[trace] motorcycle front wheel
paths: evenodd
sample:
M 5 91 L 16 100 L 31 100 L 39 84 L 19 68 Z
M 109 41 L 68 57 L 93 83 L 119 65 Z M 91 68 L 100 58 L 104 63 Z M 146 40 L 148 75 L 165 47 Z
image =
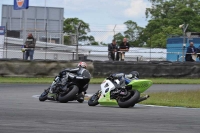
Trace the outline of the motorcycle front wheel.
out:
M 48 99 L 47 94 L 48 96 L 49 87 L 46 91 L 45 89 L 44 91 L 39 97 L 39 101 L 44 101 Z
M 64 103 L 65 103 L 74 99 L 75 98 L 77 93 L 78 93 L 79 89 L 76 85 L 72 85 L 74 86 L 70 86 L 68 91 L 66 92 L 60 93 L 59 95 L 59 99 L 58 97 L 59 102 Z
M 91 97 L 90 98 L 88 101 L 88 105 L 91 106 L 95 106 L 99 104 L 98 102 L 99 96 L 98 98 L 98 93 L 96 93 Z
M 122 98 L 124 97 L 118 99 L 118 103 L 119 107 L 124 108 L 126 108 L 133 107 L 137 102 L 140 97 L 140 93 L 136 90 L 132 90 L 128 92 L 130 93 L 129 94 L 126 98 Z

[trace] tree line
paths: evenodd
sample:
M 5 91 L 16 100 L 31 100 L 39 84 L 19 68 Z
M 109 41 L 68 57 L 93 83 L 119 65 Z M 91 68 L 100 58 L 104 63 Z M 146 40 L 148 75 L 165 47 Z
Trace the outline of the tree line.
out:
M 178 27 L 183 24 L 189 24 L 187 31 L 192 32 L 200 32 L 200 0 L 149 0 L 151 3 L 151 7 L 146 9 L 145 13 L 148 24 L 144 27 L 140 27 L 135 21 L 129 20 L 124 23 L 126 27 L 126 31 L 117 33 L 113 37 L 118 42 L 116 43 L 121 43 L 124 37 L 128 38 L 130 45 L 136 47 L 143 47 L 162 48 L 166 48 L 166 44 L 167 38 L 171 36 L 171 35 L 175 35 L 179 36 L 183 35 L 183 29 Z M 86 35 L 90 32 L 89 24 L 77 18 L 68 18 L 64 20 L 63 31 L 68 34 L 76 34 L 76 28 L 80 22 L 81 23 L 78 40 L 81 41 L 87 41 L 91 45 L 99 45 L 99 43 L 95 41 L 95 37 Z M 69 36 L 65 36 L 64 40 L 65 44 L 69 44 L 70 38 Z M 105 43 L 101 42 L 100 44 L 106 45 Z

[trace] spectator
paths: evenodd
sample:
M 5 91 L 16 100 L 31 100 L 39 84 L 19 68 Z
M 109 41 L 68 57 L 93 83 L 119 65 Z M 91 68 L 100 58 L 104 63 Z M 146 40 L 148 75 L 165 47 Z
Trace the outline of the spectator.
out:
M 126 52 L 130 51 L 129 50 L 130 45 L 129 44 L 127 41 L 127 38 L 123 38 L 123 42 L 120 44 L 119 49 L 119 56 L 122 62 L 123 60 L 124 62 L 125 52 Z
M 191 56 L 196 54 L 196 48 L 194 47 L 194 43 L 192 42 L 190 42 L 190 46 L 187 47 L 187 49 L 185 59 L 187 61 L 193 61 L 191 62 L 196 61 L 192 58 L 193 57 Z
M 116 42 L 114 39 L 111 44 L 108 45 L 108 57 L 110 61 L 112 61 L 116 60 L 116 56 L 115 56 L 117 51 L 117 47 Z
M 36 40 L 35 39 L 31 33 L 29 33 L 27 39 L 26 37 L 25 47 L 24 45 L 25 51 L 25 60 L 28 60 L 28 57 L 30 57 L 30 60 L 33 60 L 34 51 L 35 47 Z

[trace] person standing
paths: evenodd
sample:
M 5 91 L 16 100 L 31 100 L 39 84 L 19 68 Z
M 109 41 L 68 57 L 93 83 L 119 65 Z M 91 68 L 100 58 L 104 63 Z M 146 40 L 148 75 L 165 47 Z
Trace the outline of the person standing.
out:
M 129 44 L 127 41 L 127 38 L 123 38 L 123 42 L 120 44 L 119 49 L 119 56 L 122 62 L 123 60 L 124 62 L 125 52 L 126 52 L 130 51 L 129 50 L 130 45 Z
M 117 49 L 118 49 L 116 44 L 116 40 L 112 40 L 112 43 L 108 45 L 108 55 L 109 61 L 113 61 L 116 60 L 116 55 Z
M 36 40 L 35 39 L 31 33 L 29 33 L 27 39 L 26 37 L 25 47 L 24 45 L 25 51 L 25 60 L 28 60 L 28 57 L 30 57 L 30 60 L 33 60 L 34 51 L 35 47 Z
M 196 49 L 193 42 L 190 42 L 190 46 L 187 47 L 187 49 L 185 59 L 187 61 L 193 61 L 191 62 L 196 61 L 191 57 L 194 55 L 196 55 Z

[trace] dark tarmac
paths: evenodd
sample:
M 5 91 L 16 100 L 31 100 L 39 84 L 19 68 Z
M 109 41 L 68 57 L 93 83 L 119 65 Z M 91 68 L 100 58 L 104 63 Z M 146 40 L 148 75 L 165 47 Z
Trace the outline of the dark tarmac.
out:
M 39 102 L 38 98 L 32 97 L 35 95 L 40 95 L 44 89 L 48 88 L 48 85 L 42 84 L 24 84 L 0 84 L 0 133 L 134 133 L 160 133 L 164 132 L 171 133 L 200 133 L 200 109 L 184 108 L 153 107 L 137 105 L 133 108 L 126 109 L 117 107 L 107 107 L 103 106 L 89 107 L 86 102 L 82 103 L 75 102 L 61 103 L 51 101 Z M 146 92 L 169 91 L 175 91 L 193 89 L 191 90 L 200 89 L 199 85 L 154 85 Z M 99 89 L 99 85 L 90 85 L 87 93 L 92 94 Z

